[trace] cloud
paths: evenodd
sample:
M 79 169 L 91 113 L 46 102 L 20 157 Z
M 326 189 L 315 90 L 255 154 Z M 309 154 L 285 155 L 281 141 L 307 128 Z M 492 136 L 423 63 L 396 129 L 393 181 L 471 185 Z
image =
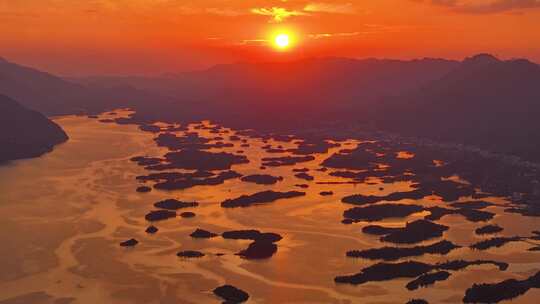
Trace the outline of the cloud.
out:
M 307 3 L 303 8 L 295 9 L 289 9 L 281 7 L 259 8 L 252 8 L 251 11 L 252 14 L 267 16 L 271 17 L 271 22 L 282 22 L 291 17 L 302 16 L 312 16 L 317 13 L 346 14 L 354 14 L 356 11 L 352 3 L 339 3 L 317 2 Z M 283 3 L 288 1 L 282 0 Z
M 287 10 L 286 8 L 278 7 L 273 7 L 269 8 L 255 8 L 251 9 L 251 13 L 258 15 L 269 16 L 271 17 L 271 21 L 276 22 L 281 22 L 288 18 L 295 16 L 303 16 L 310 15 L 307 13 L 302 11 L 292 10 Z
M 308 37 L 312 39 L 322 39 L 326 38 L 345 37 L 350 37 L 357 36 L 363 34 L 360 32 L 345 32 L 341 33 L 325 33 L 309 34 Z
M 388 26 L 380 24 L 363 24 L 361 29 L 359 31 L 351 32 L 322 33 L 314 33 L 306 35 L 308 38 L 317 40 L 320 39 L 345 38 L 353 38 L 357 36 L 375 35 L 383 33 L 397 33 L 402 31 L 407 27 L 403 26 Z
M 238 43 L 240 45 L 257 46 L 263 45 L 269 42 L 268 41 L 267 39 L 245 39 Z
M 531 9 L 536 9 L 540 8 L 540 0 L 488 0 L 482 1 L 464 0 L 431 0 L 422 2 L 429 2 L 435 5 L 447 7 L 457 12 L 475 14 L 484 14 L 499 13 L 518 10 Z
M 356 12 L 352 3 L 335 4 L 329 3 L 309 3 L 311 4 L 307 4 L 304 8 L 304 11 L 309 12 L 321 12 L 325 13 L 344 14 L 352 14 Z

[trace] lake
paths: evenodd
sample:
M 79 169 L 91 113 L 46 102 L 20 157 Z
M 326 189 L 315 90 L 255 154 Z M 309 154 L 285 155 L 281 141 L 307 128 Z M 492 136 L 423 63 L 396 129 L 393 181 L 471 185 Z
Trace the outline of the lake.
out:
M 342 149 L 353 149 L 366 140 L 354 139 L 334 141 L 326 152 L 309 154 L 315 159 L 286 166 L 261 166 L 265 157 L 290 156 L 297 143 L 240 134 L 241 141 L 229 139 L 237 131 L 225 128 L 213 128 L 209 122 L 189 125 L 187 129 L 171 132 L 179 136 L 195 131 L 201 138 L 233 145 L 206 149 L 211 152 L 223 152 L 246 156 L 250 163 L 233 164 L 231 169 L 243 175 L 264 174 L 284 178 L 274 184 L 264 185 L 242 181 L 238 178 L 225 179 L 221 184 L 197 186 L 168 191 L 156 189 L 144 194 L 134 190 L 142 184 L 136 177 L 152 173 L 130 159 L 137 156 L 163 157 L 170 149 L 157 146 L 152 132 L 143 132 L 137 126 L 106 123 L 82 116 L 66 116 L 53 119 L 70 135 L 70 140 L 40 158 L 16 161 L 0 167 L 0 214 L 3 223 L 0 232 L 0 303 L 221 303 L 211 290 L 221 285 L 230 284 L 250 294 L 249 303 L 406 303 L 409 299 L 422 298 L 432 303 L 461 303 L 466 290 L 474 283 L 493 283 L 512 278 L 523 280 L 540 270 L 540 253 L 528 250 L 535 241 L 518 241 L 486 250 L 477 250 L 466 247 L 489 237 L 475 234 L 475 228 L 494 223 L 505 230 L 495 236 L 531 236 L 531 231 L 540 229 L 540 218 L 504 212 L 508 201 L 500 197 L 487 196 L 481 199 L 493 204 L 482 210 L 496 214 L 490 222 L 472 222 L 457 214 L 447 215 L 433 222 L 449 227 L 441 237 L 407 245 L 382 242 L 379 235 L 362 233 L 363 226 L 376 224 L 396 228 L 429 215 L 429 211 L 415 212 L 405 217 L 342 224 L 343 212 L 355 206 L 341 202 L 342 197 L 359 194 L 383 197 L 392 193 L 414 191 L 414 182 L 405 179 L 384 182 L 379 176 L 352 183 L 350 178 L 330 175 L 333 170 L 320 170 L 323 161 Z M 412 260 L 432 264 L 453 260 L 491 260 L 508 263 L 509 267 L 504 272 L 492 265 L 474 265 L 451 273 L 449 279 L 411 291 L 404 287 L 415 278 L 401 278 L 355 285 L 334 283 L 334 277 L 357 273 L 369 266 L 384 260 L 347 257 L 345 252 L 390 246 L 405 247 L 431 244 L 444 239 L 462 246 L 445 254 L 427 254 L 385 262 L 394 263 Z M 253 229 L 280 234 L 276 254 L 264 259 L 246 259 L 236 254 L 250 245 L 251 240 L 226 239 L 219 236 L 207 239 L 191 238 L 190 233 L 199 228 L 218 234 L 233 230 Z M 199 206 L 177 210 L 194 212 L 197 216 L 190 218 L 177 217 L 152 223 L 160 230 L 155 235 L 144 232 L 150 224 L 145 219 L 145 214 L 156 209 L 152 204 L 167 199 L 198 202 Z M 222 201 L 267 190 L 281 192 L 301 190 L 305 195 L 242 208 L 222 208 Z M 449 204 L 434 194 L 420 199 L 402 199 L 400 203 L 430 207 Z M 540 289 L 531 289 L 525 295 L 501 303 L 537 303 Z M 206 254 L 200 258 L 181 258 L 176 252 L 192 249 Z M 125 117 L 129 111 L 116 111 L 114 115 L 104 113 L 100 119 Z M 140 242 L 134 247 L 120 247 L 119 243 L 132 238 Z M 405 159 L 415 156 L 407 151 L 395 151 L 398 157 Z M 294 176 L 302 171 L 313 178 L 309 180 Z M 166 171 L 188 173 L 193 171 L 178 168 Z M 470 201 L 471 197 L 461 197 L 459 201 Z M 333 195 L 320 195 L 325 191 L 332 191 Z M 143 185 L 153 186 L 155 182 L 149 181 Z M 468 183 L 456 176 L 458 183 Z M 268 145 L 280 151 L 269 151 Z

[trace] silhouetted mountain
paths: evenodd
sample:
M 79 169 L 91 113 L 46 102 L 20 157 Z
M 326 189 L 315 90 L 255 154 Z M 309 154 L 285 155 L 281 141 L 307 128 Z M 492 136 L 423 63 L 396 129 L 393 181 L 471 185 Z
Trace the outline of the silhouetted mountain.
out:
M 244 100 L 248 94 L 257 94 L 259 98 L 264 98 L 268 94 L 287 100 L 302 96 L 302 100 L 292 102 L 309 101 L 314 98 L 320 99 L 322 93 L 348 100 L 358 100 L 358 98 L 372 98 L 384 95 L 400 93 L 440 77 L 450 71 L 458 62 L 439 59 L 427 59 L 408 61 L 368 59 L 360 60 L 341 58 L 323 58 L 286 62 L 262 63 L 242 63 L 218 65 L 206 70 L 159 77 L 130 76 L 124 77 L 92 77 L 73 79 L 81 84 L 105 87 L 113 85 L 118 86 L 125 85 L 148 91 L 167 95 L 182 100 L 207 98 L 224 92 L 237 93 L 231 97 Z M 393 91 L 387 91 L 390 85 Z
M 486 148 L 490 150 L 518 155 L 530 159 L 539 159 L 540 145 L 537 144 L 540 139 L 540 80 L 540 66 L 524 59 L 502 61 L 490 55 L 482 54 L 464 60 L 457 68 L 438 80 L 432 82 L 413 93 L 406 94 L 398 98 L 387 99 L 374 116 L 377 118 L 379 127 L 399 133 L 467 144 Z
M 48 119 L 43 115 L 35 111 L 29 110 L 7 96 L 0 95 L 0 163 L 10 160 L 35 157 L 39 156 L 52 150 L 55 145 L 65 142 L 68 138 L 65 132 L 56 124 Z
M 407 61 L 370 59 L 360 60 L 337 58 L 309 59 L 292 62 L 268 63 L 243 63 L 219 65 L 207 70 L 159 77 L 93 77 L 75 80 L 81 84 L 75 84 L 44 73 L 7 63 L 0 63 L 0 76 L 5 78 L 6 70 L 11 71 L 8 81 L 0 81 L 0 92 L 11 92 L 37 109 L 43 109 L 50 113 L 57 113 L 59 109 L 68 113 L 76 112 L 81 108 L 97 110 L 119 106 L 130 106 L 138 110 L 134 120 L 141 122 L 157 121 L 184 122 L 208 119 L 234 127 L 278 131 L 291 131 L 337 123 L 362 122 L 385 130 L 403 134 L 480 146 L 490 150 L 514 154 L 534 159 L 540 150 L 534 139 L 540 138 L 540 123 L 537 118 L 540 113 L 540 66 L 525 60 L 502 61 L 488 54 L 480 54 L 460 62 L 440 59 L 427 59 Z
M 99 112 L 104 110 L 109 109 L 132 105 L 138 101 L 144 100 L 145 95 L 132 88 L 126 87 L 94 88 L 87 87 L 80 84 L 67 81 L 59 77 L 31 68 L 12 63 L 0 58 L 0 94 L 4 94 L 13 98 L 25 106 L 43 113 L 47 115 L 52 115 Z
M 289 128 L 309 122 L 334 120 L 355 119 L 360 111 L 364 111 L 382 97 L 402 94 L 443 76 L 460 63 L 439 59 L 427 59 L 408 61 L 368 59 L 362 60 L 335 58 L 324 58 L 282 63 L 241 63 L 216 66 L 208 70 L 158 78 L 145 78 L 129 77 L 112 79 L 108 78 L 93 78 L 84 80 L 86 84 L 100 85 L 104 86 L 107 82 L 134 86 L 151 92 L 169 97 L 177 102 L 166 105 L 165 109 L 153 106 L 141 108 L 136 117 L 146 120 L 188 120 L 211 119 L 239 127 L 274 128 L 278 127 Z

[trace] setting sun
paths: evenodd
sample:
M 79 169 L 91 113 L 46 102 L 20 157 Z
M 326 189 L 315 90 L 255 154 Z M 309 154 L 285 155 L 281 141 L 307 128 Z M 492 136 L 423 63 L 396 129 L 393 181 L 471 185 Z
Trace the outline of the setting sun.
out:
M 282 33 L 275 36 L 274 43 L 277 48 L 284 49 L 288 48 L 290 44 L 290 38 L 288 34 L 287 34 Z

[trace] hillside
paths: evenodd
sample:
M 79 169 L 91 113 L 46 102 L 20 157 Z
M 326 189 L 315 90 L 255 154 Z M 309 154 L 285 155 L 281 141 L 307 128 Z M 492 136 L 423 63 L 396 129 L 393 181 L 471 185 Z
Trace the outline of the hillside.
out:
M 37 157 L 52 150 L 55 145 L 62 143 L 68 140 L 66 133 L 56 124 L 48 119 L 43 115 L 35 111 L 29 110 L 7 96 L 0 95 L 0 148 L 0 163 L 10 160 L 26 158 Z
M 120 87 L 116 86 L 107 88 L 94 88 L 65 80 L 57 76 L 32 68 L 13 63 L 1 58 L 0 59 L 0 93 L 12 97 L 23 105 L 31 109 L 36 110 L 47 115 L 58 115 L 80 113 L 93 113 L 100 112 L 104 110 L 133 105 L 137 102 L 145 99 L 145 95 L 130 87 Z
M 374 114 L 379 128 L 404 134 L 483 147 L 489 150 L 519 155 L 528 159 L 539 159 L 540 146 L 537 144 L 540 137 L 540 66 L 526 60 L 516 60 L 502 61 L 490 55 L 482 54 L 464 60 L 457 68 L 440 79 L 434 81 L 413 92 L 396 98 L 386 99 Z

